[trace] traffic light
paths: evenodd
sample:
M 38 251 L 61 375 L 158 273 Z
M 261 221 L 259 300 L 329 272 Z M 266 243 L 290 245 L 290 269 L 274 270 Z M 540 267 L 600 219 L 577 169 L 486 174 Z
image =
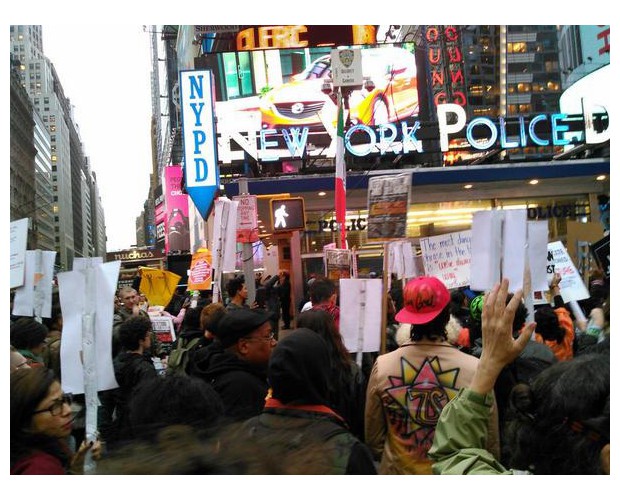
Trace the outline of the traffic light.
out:
M 279 233 L 300 230 L 305 230 L 305 218 L 304 201 L 302 197 L 296 198 L 270 199 L 270 210 L 273 233 Z

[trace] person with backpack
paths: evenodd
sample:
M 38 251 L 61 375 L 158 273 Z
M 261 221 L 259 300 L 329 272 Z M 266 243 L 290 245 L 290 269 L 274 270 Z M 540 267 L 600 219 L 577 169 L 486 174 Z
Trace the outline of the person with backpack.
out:
M 204 330 L 201 326 L 201 314 L 203 307 L 199 306 L 194 308 L 188 308 L 184 316 L 176 343 L 168 356 L 167 368 L 166 375 L 177 374 L 186 375 L 189 358 L 200 348 L 208 345 L 213 341 L 206 338 Z
M 272 389 L 272 397 L 268 398 L 261 414 L 245 421 L 240 427 L 238 437 L 249 445 L 259 445 L 263 461 L 284 464 L 287 474 L 377 474 L 369 448 L 351 433 L 344 419 L 329 405 L 329 392 L 331 387 L 330 372 L 324 368 L 330 366 L 330 357 L 327 343 L 315 332 L 306 328 L 297 328 L 282 339 L 274 349 L 268 367 L 268 376 Z

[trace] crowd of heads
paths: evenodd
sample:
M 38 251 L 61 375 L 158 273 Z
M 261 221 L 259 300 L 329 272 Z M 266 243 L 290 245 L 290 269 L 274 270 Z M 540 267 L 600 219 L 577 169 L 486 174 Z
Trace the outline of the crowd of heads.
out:
M 238 421 L 229 417 L 225 398 L 210 380 L 189 369 L 186 373 L 147 378 L 135 387 L 127 406 L 131 440 L 101 463 L 100 474 L 171 474 L 285 473 L 292 470 L 271 455 L 261 463 L 257 458 L 266 444 L 250 440 L 244 446 L 230 438 L 239 432 Z M 338 395 L 356 373 L 353 353 L 347 349 L 338 324 L 329 310 L 314 307 L 297 315 L 294 329 L 278 341 L 274 335 L 273 312 L 265 308 L 227 308 L 221 303 L 208 303 L 188 308 L 177 333 L 192 331 L 209 340 L 199 347 L 206 358 L 231 355 L 234 362 L 264 369 L 264 380 L 270 389 L 265 397 L 285 406 L 322 406 L 340 409 L 346 420 L 350 418 Z M 562 472 L 569 474 L 600 473 L 600 450 L 609 443 L 610 411 L 610 366 L 608 352 L 601 354 L 586 354 L 536 370 L 526 381 L 513 380 L 506 394 L 507 405 L 499 415 L 506 421 L 502 433 L 508 466 L 541 474 Z M 11 464 L 34 448 L 56 455 L 67 468 L 73 454 L 60 443 L 71 434 L 72 414 L 69 397 L 63 394 L 57 374 L 37 362 L 51 331 L 62 331 L 62 316 L 59 310 L 44 324 L 31 318 L 19 318 L 11 323 Z M 409 280 L 401 290 L 402 307 L 394 310 L 394 319 L 406 336 L 392 348 L 423 342 L 450 344 L 470 355 L 480 355 L 483 320 L 484 295 L 467 290 L 449 291 L 438 278 L 423 276 Z M 142 353 L 150 348 L 153 325 L 148 315 L 134 315 L 123 321 L 117 333 L 122 351 Z M 568 333 L 559 321 L 553 304 L 535 308 L 536 331 L 544 341 L 562 342 Z M 337 304 L 338 289 L 334 280 L 314 276 L 307 287 L 312 305 Z M 591 309 L 604 307 L 609 321 L 608 285 L 595 283 Z M 129 286 L 118 290 L 119 307 L 131 311 L 139 303 L 139 294 Z M 523 302 L 518 303 L 512 324 L 515 339 L 526 323 L 529 312 Z M 248 293 L 242 276 L 227 282 L 226 289 L 229 299 Z M 455 336 L 449 335 L 451 320 L 464 329 Z M 364 392 L 368 381 L 362 377 Z M 32 359 L 26 358 L 23 353 L 32 353 Z

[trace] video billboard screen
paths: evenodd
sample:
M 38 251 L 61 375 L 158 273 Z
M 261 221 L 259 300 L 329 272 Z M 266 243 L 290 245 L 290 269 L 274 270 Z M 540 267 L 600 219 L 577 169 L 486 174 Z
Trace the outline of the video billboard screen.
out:
M 218 159 L 222 165 L 244 160 L 246 155 L 262 162 L 273 162 L 300 159 L 333 159 L 336 151 L 337 92 L 332 83 L 331 66 L 331 47 L 307 47 L 295 49 L 215 53 L 204 54 L 195 60 L 195 68 L 212 70 L 214 76 L 217 124 Z M 415 43 L 385 44 L 361 48 L 362 59 L 363 85 L 345 89 L 345 102 L 349 109 L 348 120 L 345 125 L 345 145 L 351 153 L 360 156 L 390 152 L 399 153 L 412 144 L 405 144 L 411 138 L 414 123 L 420 114 L 421 100 L 419 90 L 418 74 L 423 75 L 416 65 Z

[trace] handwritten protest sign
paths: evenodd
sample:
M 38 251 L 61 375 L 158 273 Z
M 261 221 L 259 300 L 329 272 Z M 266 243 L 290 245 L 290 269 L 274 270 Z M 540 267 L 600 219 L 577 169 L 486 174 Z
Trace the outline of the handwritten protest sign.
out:
M 559 273 L 561 277 L 560 288 L 561 296 L 565 303 L 586 299 L 590 296 L 588 290 L 562 242 L 556 241 L 548 244 L 548 257 L 547 274 L 549 278 L 555 273 Z
M 420 245 L 426 275 L 433 276 L 439 279 L 450 289 L 468 285 L 470 281 L 471 239 L 471 231 L 469 230 L 420 239 Z

